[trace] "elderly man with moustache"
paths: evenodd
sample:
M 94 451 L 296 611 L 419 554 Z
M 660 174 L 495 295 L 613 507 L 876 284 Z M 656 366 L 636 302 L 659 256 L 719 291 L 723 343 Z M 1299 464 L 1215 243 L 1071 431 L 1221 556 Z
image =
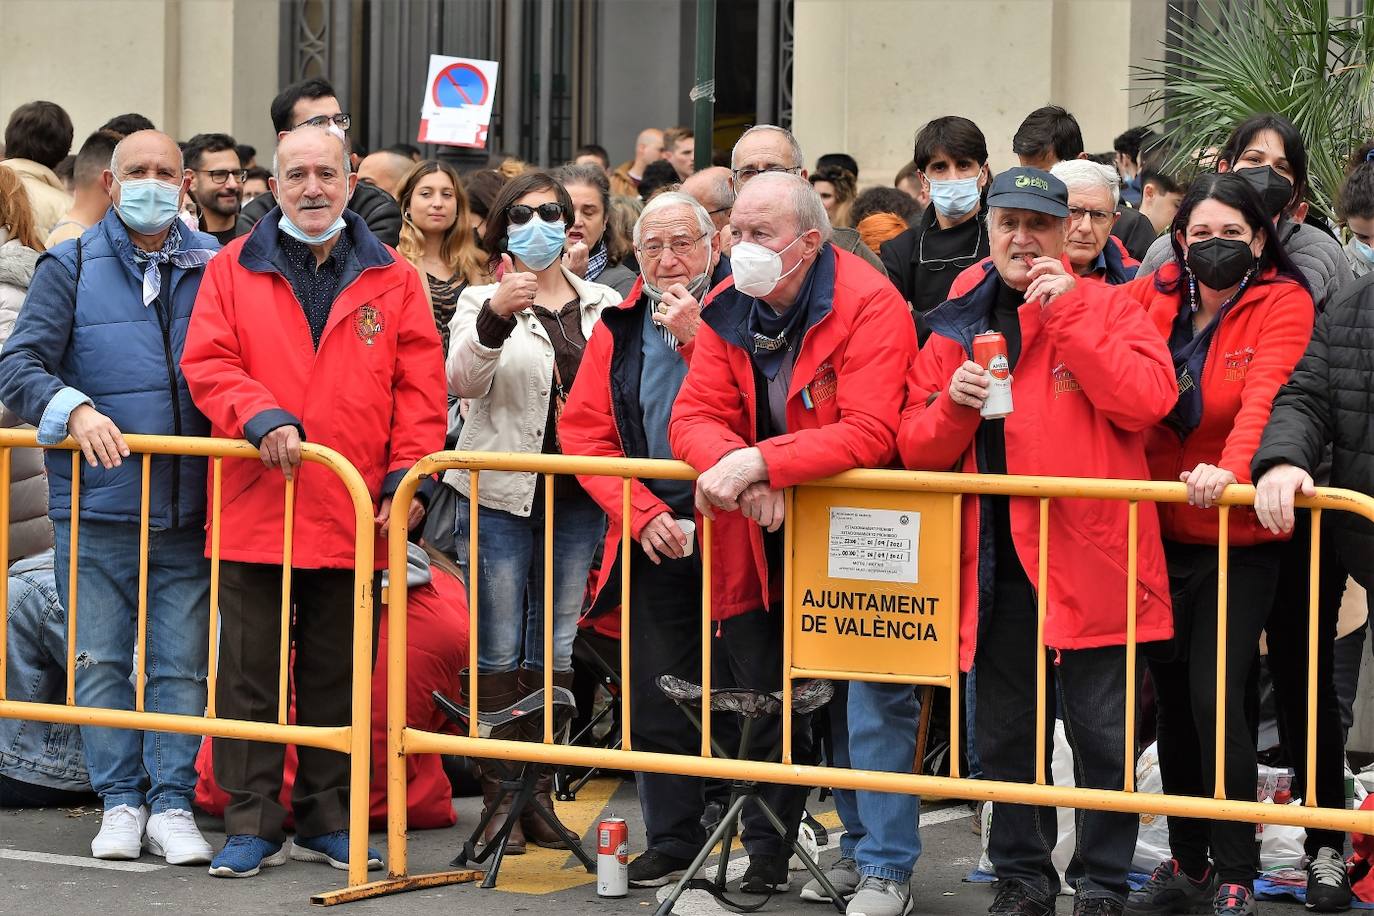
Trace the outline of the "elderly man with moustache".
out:
M 226 717 L 270 722 L 278 705 L 278 655 L 282 578 L 283 490 L 287 479 L 298 480 L 292 562 L 295 709 L 299 724 L 340 725 L 349 722 L 355 565 L 352 500 L 327 469 L 301 463 L 301 442 L 309 441 L 335 449 L 360 470 L 376 505 L 377 569 L 385 563 L 388 531 L 391 495 L 409 467 L 426 454 L 442 449 L 445 429 L 445 387 L 439 338 L 417 272 L 370 231 L 361 217 L 345 208 L 356 183 L 343 141 L 335 130 L 305 125 L 287 133 L 278 143 L 271 185 L 278 205 L 211 264 L 200 293 L 181 362 L 193 396 L 218 437 L 246 438 L 260 449 L 262 464 L 226 462 L 221 529 L 221 631 L 217 710 Z M 280 796 L 284 746 L 215 738 L 215 779 L 230 796 L 225 813 L 226 844 L 211 864 L 211 875 L 245 878 L 288 858 Z M 336 752 L 301 747 L 292 803 L 297 832 L 291 858 L 348 868 L 348 759 Z M 425 510 L 419 498 L 409 508 L 409 528 L 417 526 Z M 369 868 L 381 868 L 380 858 L 369 850 Z

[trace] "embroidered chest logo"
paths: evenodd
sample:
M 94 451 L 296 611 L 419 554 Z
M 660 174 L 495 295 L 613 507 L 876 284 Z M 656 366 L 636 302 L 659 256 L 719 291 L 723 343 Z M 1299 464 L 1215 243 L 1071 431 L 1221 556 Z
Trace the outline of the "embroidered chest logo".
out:
M 1256 350 L 1252 347 L 1245 347 L 1224 354 L 1224 377 L 1226 381 L 1241 381 L 1245 379 L 1249 366 L 1253 360 Z
M 812 382 L 803 388 L 801 395 L 806 409 L 813 409 L 817 403 L 835 399 L 837 391 L 837 380 L 835 370 L 832 363 L 824 362 L 817 370 Z
M 1054 395 L 1056 399 L 1061 395 L 1082 391 L 1081 387 L 1073 374 L 1064 363 L 1059 363 L 1052 371 Z
M 364 305 L 360 309 L 355 319 L 355 330 L 359 338 L 368 346 L 372 346 L 374 339 L 384 331 L 384 321 L 379 311 L 370 305 Z

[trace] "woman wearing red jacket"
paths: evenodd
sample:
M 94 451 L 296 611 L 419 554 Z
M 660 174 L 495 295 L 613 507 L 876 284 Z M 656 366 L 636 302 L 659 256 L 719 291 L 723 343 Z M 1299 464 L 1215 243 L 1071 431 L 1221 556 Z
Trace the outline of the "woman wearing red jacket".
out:
M 1175 261 L 1153 276 L 1132 281 L 1125 290 L 1143 304 L 1172 353 L 1180 396 L 1174 410 L 1149 435 L 1146 448 L 1153 478 L 1187 482 L 1190 502 L 1160 507 L 1175 618 L 1175 638 L 1166 651 L 1149 662 L 1158 698 L 1160 764 L 1165 792 L 1177 795 L 1209 795 L 1214 788 L 1217 640 L 1218 513 L 1208 511 L 1228 484 L 1249 482 L 1249 469 L 1277 390 L 1288 378 L 1307 345 L 1315 314 L 1311 295 L 1275 235 L 1258 196 L 1246 180 L 1228 173 L 1200 177 L 1187 194 L 1171 227 Z M 1278 574 L 1281 538 L 1266 531 L 1249 509 L 1230 512 L 1229 590 L 1226 627 L 1225 790 L 1228 798 L 1248 799 L 1254 790 L 1256 754 L 1245 712 L 1244 691 Z M 1129 897 L 1128 913 L 1168 913 L 1212 901 L 1215 914 L 1254 914 L 1253 877 L 1256 869 L 1253 827 L 1247 823 L 1169 818 L 1172 859 L 1159 865 L 1147 884 Z

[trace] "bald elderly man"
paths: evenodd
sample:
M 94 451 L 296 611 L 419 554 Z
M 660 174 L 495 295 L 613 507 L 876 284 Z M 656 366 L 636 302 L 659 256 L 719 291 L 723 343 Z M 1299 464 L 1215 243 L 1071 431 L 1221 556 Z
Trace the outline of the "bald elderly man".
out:
M 705 209 L 711 220 L 715 232 L 720 241 L 722 253 L 728 256 L 731 244 L 733 240 L 729 228 L 730 218 L 736 195 L 731 180 L 731 170 L 722 166 L 712 166 L 694 173 L 682 183 L 681 191 L 694 199 Z
M 664 132 L 657 128 L 647 128 L 637 136 L 634 159 L 621 164 L 610 173 L 611 191 L 612 195 L 636 198 L 640 195 L 638 189 L 646 168 L 652 163 L 664 158 Z
M 365 157 L 358 166 L 358 183 L 369 184 L 384 191 L 393 198 L 397 198 L 401 184 L 405 176 L 415 165 L 414 160 L 389 150 L 381 150 Z
M 141 461 L 130 459 L 124 433 L 205 436 L 210 426 L 194 406 L 179 365 L 188 324 L 205 269 L 219 245 L 212 236 L 190 230 L 177 218 L 191 180 L 175 140 L 154 130 L 131 133 L 118 144 L 101 181 L 114 206 L 78 238 L 60 243 L 41 258 L 12 334 L 0 356 L 0 400 L 36 428 L 43 445 L 74 437 L 87 465 L 80 488 L 75 690 L 77 705 L 132 710 L 136 699 L 131 680 L 139 587 Z M 209 567 L 204 555 L 206 460 L 158 456 L 151 463 L 147 597 L 146 710 L 199 716 L 205 711 Z M 171 864 L 205 864 L 213 853 L 191 817 L 198 736 L 82 726 L 87 768 L 105 809 L 91 855 L 103 859 L 138 859 L 144 846 Z M 63 605 L 71 608 L 67 574 L 73 539 L 71 460 L 64 450 L 46 452 L 50 515 L 55 526 L 57 586 Z

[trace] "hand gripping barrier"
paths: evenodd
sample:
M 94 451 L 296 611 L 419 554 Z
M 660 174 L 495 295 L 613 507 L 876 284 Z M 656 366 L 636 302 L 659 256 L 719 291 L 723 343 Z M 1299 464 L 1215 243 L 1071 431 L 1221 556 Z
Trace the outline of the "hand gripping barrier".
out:
M 992 495 L 1034 498 L 1039 506 L 1037 667 L 1037 743 L 1044 747 L 1046 669 L 1044 635 L 1051 544 L 1046 534 L 1052 499 L 1122 500 L 1128 504 L 1127 646 L 1136 647 L 1139 504 L 1188 502 L 1182 483 L 858 470 L 796 488 L 786 495 L 785 558 L 784 682 L 811 677 L 950 686 L 958 685 L 958 558 L 960 501 L 967 496 Z M 1062 787 L 1047 783 L 1043 754 L 1037 754 L 1033 784 L 797 765 L 792 762 L 791 690 L 782 690 L 783 755 L 780 764 L 712 758 L 709 703 L 703 705 L 700 757 L 635 751 L 627 728 L 621 751 L 554 744 L 548 707 L 542 744 L 478 737 L 476 715 L 466 736 L 444 735 L 406 726 L 406 614 L 391 613 L 389 619 L 387 764 L 389 878 L 367 886 L 366 896 L 473 880 L 474 873 L 459 871 L 407 876 L 405 755 L 440 753 L 568 765 L 1030 804 L 1241 821 L 1374 833 L 1374 813 L 1316 807 L 1315 793 L 1303 787 L 1304 806 L 1275 805 L 1225 797 L 1224 780 L 1218 780 L 1215 799 L 1138 793 L 1134 788 L 1136 652 L 1126 651 L 1124 790 Z M 913 512 L 921 510 L 933 536 L 919 543 L 923 584 L 928 564 L 951 583 L 942 600 L 951 617 L 918 666 L 903 670 L 849 663 L 848 667 L 801 665 L 804 635 L 798 597 L 803 578 L 817 579 L 816 558 L 803 550 L 825 534 L 827 520 L 818 511 L 829 507 L 830 576 L 835 576 L 836 513 L 885 512 L 887 506 L 905 524 Z M 477 556 L 479 475 L 487 469 L 545 474 L 545 602 L 551 607 L 553 479 L 558 474 L 622 478 L 622 530 L 630 531 L 632 482 L 637 478 L 691 480 L 697 475 L 687 464 L 672 461 L 502 453 L 439 452 L 420 460 L 400 485 L 393 500 L 391 525 L 404 527 L 409 502 L 422 478 L 450 468 L 468 473 L 471 495 L 470 556 Z M 1352 491 L 1320 488 L 1313 498 L 1298 497 L 1297 505 L 1312 512 L 1307 738 L 1307 773 L 1315 773 L 1317 601 L 1322 511 L 1345 511 L 1374 521 L 1374 499 Z M 1225 628 L 1230 509 L 1254 505 L 1254 487 L 1232 484 L 1219 501 L 1219 628 Z M 703 519 L 702 658 L 701 686 L 710 691 L 711 521 Z M 629 684 L 629 556 L 638 547 L 628 536 L 621 541 L 621 676 Z M 404 607 L 406 557 L 404 541 L 391 541 L 389 602 Z M 469 572 L 470 658 L 478 657 L 478 563 Z M 1217 687 L 1219 707 L 1225 702 L 1225 640 L 1218 640 Z M 1217 715 L 1217 772 L 1224 772 L 1223 716 Z M 897 604 L 903 584 L 883 595 L 890 607 L 914 607 L 915 596 Z M 552 614 L 545 614 L 544 658 L 552 654 Z M 472 709 L 478 704 L 475 664 L 467 686 Z M 630 723 L 631 690 L 622 691 L 622 722 Z M 950 690 L 951 721 L 959 721 L 959 689 Z M 552 696 L 551 673 L 545 670 L 545 703 Z M 959 770 L 954 746 L 950 772 Z
M 224 459 L 258 461 L 259 452 L 247 442 L 209 438 L 129 435 L 124 438 L 142 472 L 135 706 L 131 711 L 75 706 L 75 642 L 79 608 L 77 561 L 79 543 L 82 453 L 71 439 L 51 448 L 72 450 L 71 525 L 71 567 L 55 573 L 68 576 L 66 705 L 12 701 L 6 695 L 8 611 L 8 576 L 0 576 L 0 717 L 200 735 L 317 747 L 350 756 L 350 848 L 349 887 L 366 883 L 368 821 L 374 533 L 372 499 L 360 473 L 335 450 L 303 442 L 302 460 L 329 468 L 348 491 L 353 504 L 356 535 L 353 634 L 352 714 L 349 725 L 324 727 L 288 724 L 288 661 L 290 648 L 292 531 L 296 492 L 294 481 L 285 484 L 282 574 L 282 621 L 279 654 L 279 703 L 275 723 L 220 718 L 216 715 L 217 643 L 219 625 L 220 523 L 221 490 Z M 145 711 L 150 478 L 153 455 L 204 457 L 210 459 L 210 610 L 208 656 L 207 709 L 202 717 Z M 12 451 L 16 448 L 39 448 L 34 431 L 0 429 L 0 498 L 9 503 Z M 5 509 L 0 527 L 0 566 L 9 569 L 9 511 Z M 332 903 L 344 891 L 312 898 L 319 903 Z

